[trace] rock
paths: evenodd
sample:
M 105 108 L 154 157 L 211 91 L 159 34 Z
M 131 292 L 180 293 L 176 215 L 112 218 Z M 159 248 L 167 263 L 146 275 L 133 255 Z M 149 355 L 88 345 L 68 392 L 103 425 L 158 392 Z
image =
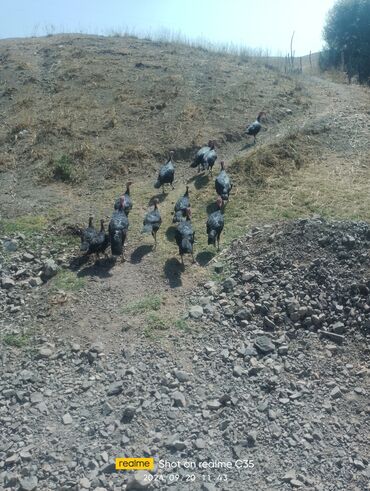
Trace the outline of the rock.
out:
M 49 280 L 57 274 L 59 270 L 59 268 L 53 259 L 49 259 L 44 262 L 44 263 L 42 267 L 41 278 L 43 282 L 47 282 Z
M 125 424 L 127 424 L 131 422 L 134 417 L 136 410 L 133 406 L 127 406 L 124 410 L 121 417 L 121 422 Z
M 181 382 L 186 382 L 190 380 L 192 375 L 184 371 L 180 370 L 174 370 L 174 374 L 177 379 Z
M 145 489 L 148 489 L 151 484 L 150 477 L 150 473 L 146 471 L 137 471 L 130 477 L 129 478 L 126 488 L 127 491 L 137 491 Z
M 257 337 L 254 344 L 258 351 L 259 351 L 263 354 L 266 354 L 271 352 L 275 350 L 275 346 L 271 339 L 269 337 L 265 336 L 260 336 L 258 337 Z
M 19 482 L 20 486 L 20 491 L 33 491 L 37 489 L 38 484 L 38 480 L 36 476 L 31 476 L 27 477 L 21 478 Z
M 208 401 L 207 406 L 208 409 L 212 410 L 216 410 L 220 409 L 222 405 L 220 401 L 216 400 L 210 400 L 212 401 Z
M 185 407 L 186 405 L 186 401 L 184 395 L 180 391 L 176 391 L 176 392 L 172 394 L 173 404 L 176 407 Z
M 32 262 L 35 258 L 36 257 L 32 254 L 28 253 L 24 253 L 22 257 L 22 259 L 26 262 Z
M 339 387 L 337 385 L 330 393 L 331 398 L 336 399 L 340 398 L 342 395 L 342 393 Z
M 345 332 L 345 325 L 341 322 L 335 322 L 331 327 L 331 331 L 337 334 L 344 334 Z
M 206 442 L 201 438 L 197 438 L 195 441 L 194 446 L 199 450 L 201 450 L 205 448 L 206 446 Z
M 38 287 L 42 285 L 43 283 L 42 279 L 39 277 L 33 277 L 29 279 L 28 282 L 31 287 Z
M 267 316 L 266 315 L 263 319 L 264 329 L 268 331 L 272 331 L 276 330 L 276 326 L 274 322 Z
M 50 348 L 44 347 L 40 348 L 39 347 L 38 354 L 38 358 L 42 358 L 43 359 L 50 358 L 53 354 L 53 352 Z
M 242 367 L 238 365 L 235 365 L 233 369 L 233 375 L 236 377 L 241 377 L 243 373 L 243 371 L 244 371 Z
M 16 252 L 18 248 L 18 243 L 14 240 L 4 240 L 3 243 L 3 247 L 6 252 Z
M 204 313 L 203 308 L 199 305 L 195 305 L 197 306 L 192 306 L 189 311 L 189 313 L 190 317 L 194 319 L 198 319 L 202 317 Z
M 65 425 L 68 425 L 72 423 L 73 421 L 73 420 L 70 414 L 68 413 L 67 413 L 63 415 L 62 420 Z
M 114 396 L 119 394 L 122 393 L 123 389 L 123 385 L 122 382 L 113 382 L 109 387 L 107 393 L 108 396 Z
M 223 285 L 222 283 L 224 291 L 228 292 L 232 291 L 235 287 L 237 283 L 236 282 L 233 278 L 226 278 L 228 279 L 224 280 Z
M 81 488 L 84 489 L 90 489 L 91 485 L 90 481 L 85 477 L 81 479 L 80 479 L 79 483 Z
M 285 473 L 283 477 L 280 479 L 284 482 L 290 482 L 295 479 L 296 479 L 296 471 L 294 470 L 289 470 L 289 471 Z
M 15 285 L 15 281 L 12 279 L 8 277 L 3 277 L 1 283 L 3 289 L 8 289 L 6 290 L 12 289 Z

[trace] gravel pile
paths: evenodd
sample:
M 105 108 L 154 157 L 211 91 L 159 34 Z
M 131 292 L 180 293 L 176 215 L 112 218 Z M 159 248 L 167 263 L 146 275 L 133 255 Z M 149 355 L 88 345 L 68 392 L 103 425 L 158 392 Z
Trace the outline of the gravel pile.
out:
M 221 255 L 215 267 L 223 279 L 208 282 L 192 291 L 186 323 L 190 329 L 185 334 L 172 329 L 165 342 L 141 338 L 115 351 L 99 343 L 84 347 L 63 338 L 37 336 L 35 346 L 21 356 L 16 350 L 3 349 L 0 385 L 0 487 L 11 490 L 79 490 L 88 489 L 114 491 L 129 489 L 194 490 L 259 490 L 362 491 L 368 488 L 370 474 L 368 450 L 369 430 L 368 376 L 370 297 L 370 229 L 366 223 L 334 222 L 312 219 L 253 229 L 251 234 L 237 241 Z M 157 480 L 150 481 L 146 473 L 114 472 L 114 457 L 151 457 L 177 464 L 172 470 L 160 469 L 156 472 Z M 201 469 L 202 462 L 219 464 L 218 468 Z M 185 469 L 185 462 L 193 462 L 197 469 Z M 226 470 L 222 464 L 230 463 Z

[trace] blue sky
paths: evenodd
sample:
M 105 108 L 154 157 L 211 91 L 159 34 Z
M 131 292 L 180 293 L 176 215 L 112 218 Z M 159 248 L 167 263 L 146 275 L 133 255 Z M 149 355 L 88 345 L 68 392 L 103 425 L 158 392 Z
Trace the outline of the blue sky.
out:
M 101 34 L 127 30 L 139 34 L 155 34 L 165 29 L 192 39 L 203 38 L 212 42 L 231 43 L 257 48 L 267 49 L 273 54 L 285 54 L 289 49 L 290 37 L 295 30 L 295 51 L 297 56 L 320 50 L 322 43 L 321 35 L 327 13 L 335 0 L 104 0 L 0 0 L 1 5 L 0 28 L 0 38 L 23 37 L 34 35 L 44 35 L 50 32 L 81 32 Z

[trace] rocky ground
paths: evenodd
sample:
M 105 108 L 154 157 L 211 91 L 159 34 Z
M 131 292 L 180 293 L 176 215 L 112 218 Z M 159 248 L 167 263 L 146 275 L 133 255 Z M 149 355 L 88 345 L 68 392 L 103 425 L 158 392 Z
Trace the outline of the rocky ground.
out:
M 1 351 L 0 418 L 2 437 L 0 444 L 0 489 L 23 491 L 42 490 L 79 490 L 88 489 L 116 491 L 125 489 L 232 490 L 280 490 L 301 489 L 314 491 L 369 490 L 370 473 L 368 449 L 369 434 L 368 369 L 370 317 L 370 226 L 363 222 L 334 222 L 315 217 L 255 228 L 220 254 L 217 263 L 210 267 L 215 270 L 214 279 L 188 291 L 186 312 L 181 321 L 184 327 L 145 341 L 143 333 L 117 340 L 118 346 L 96 342 L 89 345 L 78 344 L 76 340 L 42 328 L 29 335 L 27 348 L 8 346 L 28 334 L 11 332 Z M 53 255 L 49 249 L 37 255 L 25 250 L 22 236 L 3 236 L 4 253 L 1 272 L 1 296 L 2 324 L 11 325 L 12 317 L 21 315 L 25 325 L 37 305 L 40 325 L 51 324 L 48 280 L 56 267 L 67 264 L 64 256 L 54 255 L 55 263 L 46 261 Z M 114 472 L 114 458 L 120 456 L 154 456 L 157 467 L 160 459 L 179 463 L 172 470 L 156 469 L 154 481 L 144 472 L 134 473 Z M 203 462 L 216 464 L 216 468 L 198 468 Z M 185 462 L 191 462 L 195 469 L 185 469 Z

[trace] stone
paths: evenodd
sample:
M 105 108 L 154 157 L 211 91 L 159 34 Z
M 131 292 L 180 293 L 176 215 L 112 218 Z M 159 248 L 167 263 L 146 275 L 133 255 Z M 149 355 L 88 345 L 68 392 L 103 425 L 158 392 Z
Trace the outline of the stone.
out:
M 271 352 L 275 350 L 275 346 L 271 339 L 269 337 L 265 336 L 260 336 L 258 337 L 257 337 L 254 344 L 258 351 L 259 351 L 263 354 L 266 354 Z
M 122 382 L 113 382 L 109 387 L 107 393 L 108 396 L 112 396 L 119 395 L 123 390 L 123 386 Z
M 44 359 L 49 358 L 53 355 L 53 351 L 49 348 L 45 347 L 43 347 L 38 350 L 38 357 Z
M 8 277 L 3 277 L 1 283 L 3 289 L 7 289 L 8 290 L 14 287 L 15 285 L 15 281 L 12 279 Z
M 176 391 L 176 392 L 172 394 L 173 403 L 174 407 L 185 407 L 186 405 L 186 401 L 184 396 L 182 392 L 178 391 Z
M 336 399 L 340 398 L 342 395 L 342 393 L 339 387 L 337 386 L 333 388 L 333 389 L 330 393 L 331 398 Z
M 189 313 L 190 317 L 194 319 L 198 319 L 202 317 L 204 313 L 203 308 L 202 306 L 198 305 L 194 306 L 192 306 L 189 311 Z
M 212 401 L 208 401 L 207 406 L 208 409 L 212 410 L 216 410 L 220 409 L 222 405 L 220 401 L 216 400 L 210 400 Z
M 151 484 L 151 479 L 150 481 L 151 476 L 149 472 L 147 471 L 140 471 L 142 470 L 135 472 L 129 479 L 127 483 L 126 490 L 127 491 L 137 491 L 145 489 L 148 489 Z
M 234 289 L 236 285 L 236 281 L 232 278 L 226 278 L 228 279 L 224 280 L 223 285 L 222 283 L 224 291 L 229 292 L 230 292 Z
M 35 256 L 33 254 L 29 253 L 24 253 L 22 257 L 22 259 L 26 262 L 32 262 L 35 258 Z
M 42 267 L 41 276 L 41 278 L 43 282 L 47 282 L 49 280 L 57 274 L 59 270 L 58 266 L 53 259 L 47 259 L 44 263 Z
M 73 420 L 70 414 L 68 413 L 67 413 L 63 415 L 62 419 L 64 424 L 67 425 L 71 424 L 73 421 Z
M 239 365 L 235 365 L 233 368 L 233 375 L 236 377 L 241 377 L 243 373 L 243 368 Z
M 190 374 L 184 371 L 180 370 L 174 370 L 174 374 L 177 379 L 181 382 L 185 382 L 190 380 L 191 376 Z
M 127 406 L 124 410 L 121 417 L 121 422 L 125 424 L 127 424 L 132 421 L 136 412 L 136 409 L 132 406 Z
M 81 478 L 79 482 L 81 488 L 84 489 L 90 489 L 91 485 L 90 481 L 85 477 L 83 478 Z
M 38 484 L 38 480 L 36 476 L 31 476 L 27 477 L 21 478 L 19 482 L 20 486 L 20 491 L 33 491 L 37 489 Z
M 263 319 L 263 321 L 264 329 L 268 331 L 274 331 L 276 330 L 276 326 L 274 322 L 267 316 L 266 315 Z

